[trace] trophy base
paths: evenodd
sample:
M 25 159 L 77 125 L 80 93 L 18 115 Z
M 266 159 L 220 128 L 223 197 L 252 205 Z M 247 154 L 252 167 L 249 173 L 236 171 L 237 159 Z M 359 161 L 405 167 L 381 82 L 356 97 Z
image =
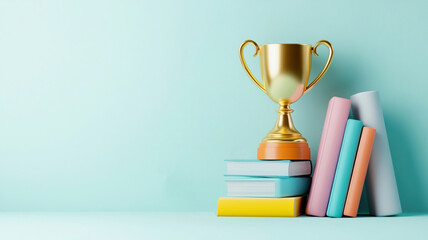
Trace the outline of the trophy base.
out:
M 261 142 L 278 142 L 287 143 L 306 142 L 306 140 L 298 130 L 294 126 L 293 122 L 291 118 L 291 114 L 293 111 L 288 104 L 281 102 L 280 107 L 277 112 L 279 113 L 278 118 L 274 127 Z
M 306 142 L 262 142 L 259 146 L 257 155 L 257 159 L 262 160 L 310 160 L 310 148 Z

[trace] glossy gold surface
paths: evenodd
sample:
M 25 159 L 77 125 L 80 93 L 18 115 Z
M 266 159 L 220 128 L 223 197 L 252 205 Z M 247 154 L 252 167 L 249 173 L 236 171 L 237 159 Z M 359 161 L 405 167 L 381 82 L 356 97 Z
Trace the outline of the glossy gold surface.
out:
M 322 40 L 316 43 L 313 47 L 307 44 L 270 44 L 258 46 L 257 43 L 251 40 L 247 40 L 240 46 L 240 59 L 243 66 L 249 76 L 259 88 L 269 96 L 272 100 L 280 105 L 278 112 L 279 114 L 277 121 L 274 127 L 263 140 L 265 142 L 305 142 L 306 140 L 294 126 L 290 115 L 293 111 L 289 105 L 297 101 L 301 96 L 309 91 L 312 87 L 316 85 L 327 70 L 330 65 L 333 55 L 333 49 L 331 45 L 328 41 Z M 326 63 L 320 74 L 308 85 L 311 63 L 312 52 L 318 57 L 316 49 L 321 44 L 327 45 L 329 51 L 329 55 Z M 254 56 L 260 55 L 260 62 L 262 78 L 262 83 L 256 79 L 249 69 L 245 61 L 243 54 L 244 47 L 248 44 L 254 45 L 256 51 Z

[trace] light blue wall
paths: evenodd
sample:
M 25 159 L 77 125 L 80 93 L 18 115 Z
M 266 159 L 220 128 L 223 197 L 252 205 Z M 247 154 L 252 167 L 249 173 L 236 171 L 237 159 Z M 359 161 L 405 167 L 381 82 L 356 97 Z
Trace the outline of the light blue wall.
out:
M 158 211 L 215 210 L 217 197 L 224 194 L 223 170 L 225 158 L 255 158 L 259 142 L 274 124 L 277 106 L 252 83 L 241 66 L 238 56 L 239 45 L 246 39 L 252 39 L 261 44 L 283 42 L 313 43 L 322 39 L 328 39 L 334 46 L 335 54 L 331 67 L 319 84 L 293 106 L 295 124 L 308 140 L 315 160 L 328 100 L 333 96 L 347 97 L 359 91 L 380 90 L 402 203 L 405 211 L 428 211 L 427 109 L 428 3 L 423 1 L 186 1 L 16 1 L 1 1 L 0 6 L 0 210 L 71 211 L 110 210 L 114 211 L 137 210 Z M 312 79 L 326 60 L 327 50 L 320 46 L 320 58 L 314 59 Z M 251 59 L 252 48 L 246 50 L 252 70 L 258 68 L 258 59 Z

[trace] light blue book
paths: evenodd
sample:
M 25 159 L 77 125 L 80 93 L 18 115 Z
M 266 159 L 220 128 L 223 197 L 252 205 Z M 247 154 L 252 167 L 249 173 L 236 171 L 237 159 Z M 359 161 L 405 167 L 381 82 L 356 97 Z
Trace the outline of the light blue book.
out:
M 226 160 L 226 175 L 247 176 L 272 177 L 278 177 L 299 176 L 310 175 L 312 170 L 311 161 L 306 161 L 301 160 L 297 161 L 283 160 L 268 161 L 256 160 Z
M 355 158 L 357 150 L 359 143 L 361 133 L 363 126 L 363 122 L 358 120 L 349 119 L 346 126 L 345 130 L 342 144 L 339 156 L 336 170 L 331 191 L 326 215 L 330 217 L 342 217 L 343 212 L 347 193 L 352 172 Z
M 310 185 L 311 177 L 234 177 L 226 175 L 227 191 L 227 196 L 232 197 L 263 197 L 270 198 L 287 197 L 303 195 L 308 193 Z

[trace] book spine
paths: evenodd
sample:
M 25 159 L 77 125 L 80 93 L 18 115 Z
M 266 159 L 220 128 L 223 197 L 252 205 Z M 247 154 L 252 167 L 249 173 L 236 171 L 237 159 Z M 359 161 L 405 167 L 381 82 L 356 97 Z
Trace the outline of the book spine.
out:
M 295 217 L 301 214 L 302 197 L 278 198 L 267 199 L 259 198 L 231 198 L 223 197 L 218 200 L 217 216 L 231 216 L 254 217 Z
M 294 196 L 305 195 L 308 193 L 311 181 L 311 177 L 289 177 L 285 178 L 279 178 L 279 180 L 276 184 L 276 196 L 274 197 L 289 197 Z
M 335 172 L 344 132 L 351 105 L 350 100 L 333 96 L 329 103 L 321 139 L 310 190 L 307 205 L 306 212 L 308 215 L 321 216 L 325 216 L 330 194 L 332 184 Z
M 402 212 L 396 181 L 386 130 L 378 92 L 376 91 L 371 91 L 369 92 L 363 92 L 351 96 L 352 108 L 354 116 L 358 119 L 364 122 L 364 125 L 376 129 L 376 137 L 373 148 L 367 174 L 367 180 L 366 185 L 369 204 L 369 209 L 370 213 L 376 216 L 382 216 L 395 215 Z
M 227 197 L 245 197 L 252 198 L 250 197 L 269 198 L 280 198 L 298 196 L 307 194 L 310 186 L 311 178 L 307 176 L 305 177 L 301 176 L 295 177 L 252 177 L 230 176 L 226 176 L 226 182 L 228 186 Z M 257 183 L 274 183 L 274 190 L 272 193 L 260 192 L 260 188 L 254 188 Z M 234 185 L 233 189 L 239 188 L 246 191 L 237 192 L 236 190 L 231 190 L 231 182 L 239 185 Z M 248 186 L 248 182 L 252 184 L 252 186 Z M 263 188 L 266 189 L 266 184 Z
M 355 160 L 354 169 L 353 169 L 345 204 L 343 215 L 351 217 L 356 217 L 357 215 L 359 205 L 369 162 L 373 144 L 375 139 L 376 130 L 372 128 L 364 127 L 362 131 L 360 142 L 358 149 L 357 155 Z
M 355 158 L 360 138 L 363 125 L 362 121 L 351 119 L 349 119 L 346 126 L 338 161 L 335 175 L 332 187 L 329 201 L 326 215 L 330 217 L 342 217 L 343 212 L 347 193 L 352 172 Z

